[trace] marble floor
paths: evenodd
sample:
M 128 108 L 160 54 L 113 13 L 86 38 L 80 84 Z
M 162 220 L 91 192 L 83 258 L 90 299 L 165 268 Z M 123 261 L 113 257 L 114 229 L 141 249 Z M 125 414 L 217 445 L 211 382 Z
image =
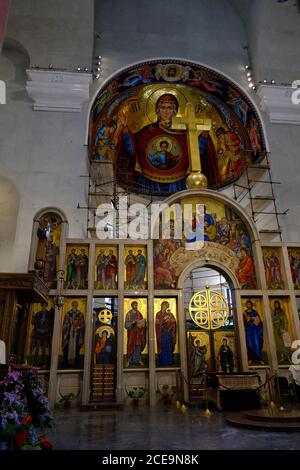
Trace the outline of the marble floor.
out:
M 46 433 L 55 450 L 128 450 L 136 449 L 147 450 L 171 450 L 175 449 L 220 450 L 300 450 L 300 433 L 294 432 L 271 432 L 241 429 L 227 425 L 225 421 L 225 413 L 215 412 L 209 418 L 204 416 L 202 410 L 196 409 L 189 409 L 184 413 L 175 408 L 158 408 L 150 409 L 142 407 L 137 408 L 129 406 L 119 410 L 83 411 L 75 410 L 55 410 L 53 426 Z

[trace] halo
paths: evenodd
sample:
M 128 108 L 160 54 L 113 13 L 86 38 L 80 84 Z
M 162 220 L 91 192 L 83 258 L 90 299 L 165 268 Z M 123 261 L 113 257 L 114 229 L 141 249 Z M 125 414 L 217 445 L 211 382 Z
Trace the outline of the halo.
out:
M 166 136 L 162 136 L 164 137 L 159 137 L 156 142 L 156 147 L 158 152 L 160 150 L 160 146 L 161 142 L 166 141 L 168 144 L 168 152 L 171 152 L 173 144 L 172 140 L 168 137 Z
M 148 144 L 147 147 L 146 152 L 150 154 L 152 149 L 158 152 L 161 150 L 160 147 L 161 142 L 165 141 L 168 143 L 168 147 L 167 151 L 170 152 L 172 151 L 173 143 L 173 139 L 167 136 L 157 136 L 153 138 L 152 138 Z
M 166 81 L 173 82 L 177 82 L 180 78 L 182 70 L 182 68 L 180 65 L 170 63 L 172 64 L 167 64 L 164 66 L 163 73 L 163 77 Z M 174 77 L 170 77 L 168 74 L 168 73 L 170 69 L 175 69 L 176 71 L 176 73 Z
M 177 99 L 179 104 L 177 115 L 183 115 L 187 101 L 188 101 L 184 94 L 173 86 L 159 88 L 154 91 L 149 95 L 146 106 L 146 114 L 150 122 L 155 123 L 157 119 L 155 108 L 157 100 L 164 94 L 170 94 L 174 95 Z
M 109 338 L 112 334 L 114 337 L 114 331 L 112 327 L 108 326 L 102 326 L 98 328 L 97 328 L 95 332 L 95 337 L 98 332 L 99 336 L 101 336 L 105 330 L 107 333 L 107 338 Z
M 196 336 L 193 341 L 194 346 L 196 347 L 197 346 L 196 343 L 198 341 L 200 341 L 200 345 L 201 345 L 201 341 L 199 337 Z
M 138 304 L 137 308 L 140 309 L 140 302 L 136 299 L 127 299 L 129 300 L 128 304 L 129 302 L 128 308 L 132 309 L 130 308 L 132 308 L 132 303 L 135 302 Z

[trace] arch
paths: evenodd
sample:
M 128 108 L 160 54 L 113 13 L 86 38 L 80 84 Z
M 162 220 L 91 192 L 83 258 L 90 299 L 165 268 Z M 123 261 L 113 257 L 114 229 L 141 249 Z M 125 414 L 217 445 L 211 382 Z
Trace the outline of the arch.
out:
M 67 236 L 68 226 L 68 222 L 64 212 L 58 208 L 50 206 L 39 210 L 33 219 L 33 224 L 31 240 L 31 246 L 28 265 L 28 271 L 36 271 L 39 276 L 44 279 L 49 288 L 56 288 L 56 276 L 58 272 L 62 270 L 61 261 L 62 257 L 61 256 L 64 241 Z M 52 238 L 52 228 L 50 234 L 46 230 L 44 225 L 42 228 L 40 224 L 44 217 L 51 214 L 57 216 L 60 220 L 59 224 L 61 228 L 55 228 L 53 232 L 60 238 L 58 239 Z M 46 259 L 48 259 L 47 265 L 52 274 L 45 276 L 45 267 Z M 53 260 L 51 267 L 50 264 L 51 258 Z
M 66 216 L 64 212 L 59 208 L 52 206 L 48 206 L 50 207 L 43 208 L 38 211 L 35 215 L 33 219 L 34 221 L 39 220 L 42 216 L 47 214 L 47 213 L 51 212 L 55 213 L 61 217 L 63 223 L 69 224 Z
M 185 266 L 178 279 L 177 288 L 181 293 L 181 294 L 178 298 L 179 311 L 181 315 L 178 320 L 180 321 L 181 328 L 185 333 L 186 329 L 186 322 L 184 314 L 184 301 L 185 281 L 189 273 L 198 268 L 213 269 L 222 275 L 227 281 L 231 294 L 231 304 L 234 323 L 235 348 L 238 359 L 238 370 L 247 371 L 248 367 L 245 334 L 241 301 L 241 294 L 238 280 L 234 272 L 229 268 L 223 264 L 215 260 L 206 261 L 206 260 L 197 259 L 192 261 Z M 184 359 L 181 364 L 181 367 L 185 374 L 187 374 L 187 359 L 184 348 Z M 185 347 L 186 337 L 185 335 L 181 335 L 181 347 Z M 186 393 L 188 397 L 188 391 L 186 388 Z
M 227 196 L 219 192 L 212 190 L 207 189 L 203 190 L 193 189 L 191 190 L 181 191 L 180 193 L 176 193 L 164 200 L 164 203 L 171 205 L 181 199 L 184 199 L 185 197 L 196 196 L 210 198 L 223 203 L 228 206 L 237 213 L 245 224 L 251 235 L 252 242 L 257 241 L 259 238 L 258 231 L 253 221 L 242 207 L 233 200 Z
M 205 267 L 217 270 L 219 272 L 225 277 L 229 285 L 231 290 L 235 290 L 239 289 L 239 283 L 235 273 L 228 267 L 219 262 L 215 260 L 211 260 L 207 261 L 205 259 L 201 260 L 202 259 L 198 259 L 193 261 L 186 265 L 186 266 L 181 273 L 177 281 L 177 289 L 183 289 L 185 280 L 187 276 L 193 269 L 198 268 Z
M 1 239 L 0 247 L 1 269 L 2 272 L 9 272 L 11 269 L 11 260 L 14 247 L 19 209 L 20 199 L 19 193 L 16 187 L 12 181 L 4 176 L 0 176 L 0 241 Z
M 130 70 L 135 67 L 154 62 L 158 63 L 167 61 L 172 62 L 179 62 L 189 64 L 193 64 L 206 69 L 211 72 L 215 73 L 226 80 L 244 96 L 250 103 L 258 117 L 264 140 L 266 151 L 269 152 L 269 143 L 268 143 L 266 127 L 262 115 L 258 106 L 251 96 L 245 91 L 237 81 L 223 72 L 216 68 L 198 61 L 190 59 L 177 57 L 156 57 L 150 58 L 144 60 L 131 63 L 118 69 L 103 81 L 95 91 L 90 101 L 88 108 L 86 124 L 85 145 L 88 145 L 89 127 L 91 111 L 95 101 L 96 101 L 98 95 L 106 88 L 109 83 L 123 73 Z
M 173 283 L 177 282 L 181 273 L 190 262 L 205 261 L 208 265 L 212 262 L 219 263 L 219 267 L 226 266 L 230 273 L 234 274 L 234 279 L 240 280 L 234 285 L 240 289 L 256 288 L 259 277 L 259 239 L 258 232 L 253 222 L 245 211 L 239 207 L 237 203 L 221 193 L 210 190 L 199 190 L 195 189 L 179 192 L 166 199 L 160 211 L 155 214 L 155 219 L 151 221 L 153 227 L 158 227 L 157 221 L 165 205 L 170 207 L 169 218 L 172 211 L 176 211 L 175 205 L 180 205 L 181 213 L 186 214 L 182 204 L 188 204 L 190 199 L 193 204 L 202 204 L 211 208 L 212 212 L 208 210 L 204 228 L 204 242 L 199 247 L 186 247 L 186 242 L 182 237 L 175 235 L 176 243 L 171 246 L 171 254 L 169 254 L 168 240 L 170 236 L 154 239 L 154 248 L 160 256 L 156 257 L 153 264 L 157 267 L 155 285 L 157 289 L 166 285 L 171 287 Z M 171 269 L 170 280 L 164 274 L 164 264 L 167 260 Z M 216 226 L 214 231 L 205 232 L 206 225 Z M 232 222 L 239 227 L 231 232 Z M 196 212 L 193 219 L 198 220 Z M 223 217 L 226 218 L 223 226 Z M 209 220 L 213 219 L 214 223 Z
M 8 80 L 15 84 L 20 85 L 25 85 L 27 79 L 26 70 L 30 65 L 30 57 L 28 52 L 24 46 L 18 41 L 9 37 L 5 37 L 2 53 L 2 56 L 6 58 L 10 62 L 13 67 L 14 71 L 14 77 L 8 77 Z

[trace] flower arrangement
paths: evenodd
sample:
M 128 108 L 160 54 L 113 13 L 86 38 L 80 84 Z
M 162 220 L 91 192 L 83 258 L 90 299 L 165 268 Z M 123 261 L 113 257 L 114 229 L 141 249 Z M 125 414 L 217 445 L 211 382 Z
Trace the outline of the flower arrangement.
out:
M 27 385 L 25 388 L 26 397 L 28 406 L 31 411 L 32 416 L 32 420 L 35 427 L 51 427 L 52 416 L 49 407 L 48 398 L 45 396 L 43 388 L 38 378 L 37 369 L 33 368 L 29 373 L 27 377 Z
M 131 387 L 128 391 L 128 389 L 126 386 L 125 388 L 127 395 L 133 400 L 133 404 L 136 405 L 138 404 L 140 398 L 141 398 L 147 393 L 147 389 L 143 387 L 137 386 L 131 386 Z
M 30 370 L 25 379 L 22 377 L 22 373 L 15 371 L 9 371 L 0 384 L 0 439 L 1 447 L 10 450 L 15 450 L 19 449 L 24 450 L 35 450 L 48 449 L 52 447 L 45 437 L 37 435 L 37 427 L 44 426 L 50 426 L 51 417 L 47 399 L 44 395 L 43 391 L 38 379 L 36 370 Z
M 59 391 L 61 398 L 59 401 L 59 403 L 63 404 L 66 408 L 70 407 L 72 400 L 76 399 L 79 395 L 79 392 L 78 394 L 74 394 L 73 392 L 66 394 L 62 395 Z
M 171 403 L 172 398 L 175 394 L 177 389 L 176 388 L 175 386 L 167 385 L 169 384 L 165 384 L 158 388 L 157 393 L 161 395 L 161 399 L 163 400 L 164 404 L 168 404 Z

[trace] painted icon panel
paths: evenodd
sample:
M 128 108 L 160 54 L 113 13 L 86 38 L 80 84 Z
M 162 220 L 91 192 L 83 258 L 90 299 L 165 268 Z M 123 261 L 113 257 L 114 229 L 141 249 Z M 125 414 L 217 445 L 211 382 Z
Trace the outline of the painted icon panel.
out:
M 265 325 L 261 299 L 257 297 L 248 297 L 242 299 L 243 317 L 245 329 L 247 353 L 248 355 L 248 362 L 249 366 L 254 365 L 264 365 L 268 363 L 267 350 L 267 345 L 265 335 Z
M 294 286 L 295 289 L 300 289 L 300 251 L 299 247 L 294 249 L 289 249 L 288 252 L 290 264 L 291 273 Z
M 57 282 L 56 277 L 59 266 L 60 245 L 61 235 L 61 226 L 62 222 L 61 217 L 57 214 L 51 212 L 42 216 L 38 223 L 37 234 L 38 239 L 34 266 L 39 277 L 41 277 L 48 288 L 55 289 Z
M 188 358 L 189 370 L 189 376 L 192 383 L 199 383 L 199 384 L 203 382 L 204 374 L 205 373 L 213 370 L 213 366 L 212 361 L 210 343 L 210 337 L 208 332 L 200 331 L 187 331 Z
M 147 289 L 147 252 L 146 247 L 142 245 L 136 246 L 125 246 L 124 259 L 124 287 L 126 290 L 135 289 L 141 289 L 139 290 Z
M 67 245 L 66 252 L 66 258 L 65 271 L 66 275 L 65 282 L 65 289 L 87 289 L 88 285 L 88 262 L 89 250 L 88 245 Z
M 62 315 L 62 324 L 61 339 L 59 349 L 59 368 L 68 369 L 66 368 L 78 369 L 82 369 L 84 360 L 84 345 L 86 321 L 86 298 L 78 298 L 71 297 L 65 299 Z
M 118 309 L 118 297 L 93 297 L 93 339 L 92 343 L 91 370 L 90 399 L 95 402 L 114 401 L 115 399 L 117 373 L 116 369 L 117 365 L 117 331 Z
M 292 355 L 291 347 L 294 336 L 290 312 L 289 299 L 285 297 L 270 298 L 271 318 L 272 318 L 273 330 L 275 341 L 277 353 L 278 364 L 281 365 L 287 364 L 291 364 L 291 353 Z
M 175 367 L 179 366 L 179 355 L 178 336 L 177 313 L 177 307 L 176 298 L 154 298 L 154 304 L 155 338 L 156 338 L 155 345 L 156 367 Z
M 26 358 L 29 365 L 45 369 L 49 369 L 50 367 L 52 340 L 54 321 L 55 312 L 53 299 L 50 298 L 48 302 L 37 303 L 31 304 L 28 325 L 29 325 L 27 337 L 26 352 Z
M 265 270 L 266 281 L 268 289 L 284 289 L 284 283 L 282 274 L 280 250 L 275 248 L 273 249 L 267 248 L 263 248 L 263 258 Z
M 95 257 L 96 261 L 95 270 L 95 278 L 94 285 L 95 289 L 117 289 L 118 285 L 118 250 L 116 246 L 100 245 L 102 246 L 96 246 L 96 253 Z
M 233 331 L 223 330 L 219 330 L 214 332 L 214 346 L 216 361 L 216 372 L 230 373 L 238 371 L 238 360 L 237 356 L 235 336 Z
M 147 333 L 147 298 L 124 298 L 124 316 L 125 320 L 124 329 L 124 368 L 141 368 L 148 367 L 148 356 Z
M 117 310 L 118 299 L 113 297 L 98 297 L 93 299 L 94 336 L 93 349 L 93 355 L 92 359 L 94 364 L 115 364 L 116 360 L 116 349 L 117 345 L 116 341 L 118 309 Z

